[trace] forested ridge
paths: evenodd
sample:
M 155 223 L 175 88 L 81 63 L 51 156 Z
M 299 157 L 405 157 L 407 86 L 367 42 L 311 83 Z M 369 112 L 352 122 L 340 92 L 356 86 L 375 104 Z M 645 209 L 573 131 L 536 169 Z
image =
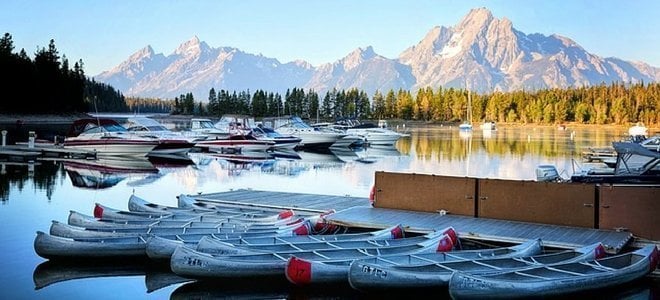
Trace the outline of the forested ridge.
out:
M 0 72 L 4 79 L 0 81 L 0 89 L 4 93 L 0 100 L 0 113 L 130 112 L 155 112 L 219 117 L 224 114 L 244 114 L 259 117 L 286 115 L 297 115 L 308 119 L 331 120 L 348 117 L 364 119 L 397 119 L 433 122 L 459 122 L 466 118 L 470 98 L 473 122 L 488 121 L 516 123 L 554 124 L 570 122 L 584 124 L 629 124 L 633 122 L 643 122 L 650 125 L 660 125 L 660 83 L 612 83 L 586 87 L 478 94 L 455 88 L 423 88 L 416 91 L 401 90 L 377 91 L 371 98 L 363 91 L 356 88 L 345 90 L 333 89 L 321 94 L 313 90 L 294 88 L 287 90 L 283 96 L 276 92 L 262 90 L 250 91 L 234 91 L 210 88 L 208 98 L 196 101 L 191 93 L 183 93 L 174 99 L 165 99 L 134 97 L 124 97 L 121 92 L 106 84 L 97 82 L 85 76 L 82 58 L 71 65 L 66 56 L 57 50 L 54 40 L 50 40 L 48 47 L 38 48 L 32 59 L 23 48 L 15 53 L 11 34 L 5 33 L 0 40 Z

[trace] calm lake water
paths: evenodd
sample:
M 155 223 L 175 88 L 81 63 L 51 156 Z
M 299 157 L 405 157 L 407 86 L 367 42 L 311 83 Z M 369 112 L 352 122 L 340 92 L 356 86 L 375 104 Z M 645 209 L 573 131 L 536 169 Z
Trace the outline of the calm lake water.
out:
M 100 172 L 92 166 L 79 163 L 43 161 L 28 165 L 0 161 L 0 242 L 3 258 L 0 262 L 0 289 L 3 299 L 136 299 L 271 298 L 360 298 L 364 296 L 345 287 L 317 287 L 306 289 L 291 287 L 285 282 L 243 282 L 185 283 L 161 267 L 141 262 L 116 262 L 64 263 L 48 262 L 34 253 L 33 244 L 36 231 L 48 231 L 52 219 L 65 222 L 70 210 L 91 214 L 95 202 L 126 211 L 128 197 L 133 193 L 152 202 L 176 206 L 176 195 L 217 192 L 243 188 L 265 190 L 367 197 L 374 180 L 374 171 L 389 171 L 475 177 L 534 180 L 536 165 L 553 164 L 568 178 L 575 166 L 582 165 L 580 154 L 583 149 L 590 146 L 603 147 L 624 135 L 626 129 L 577 129 L 559 130 L 554 127 L 504 127 L 495 132 L 474 131 L 471 135 L 460 134 L 456 127 L 429 126 L 409 127 L 410 137 L 402 139 L 393 147 L 373 147 L 355 151 L 337 151 L 322 153 L 300 152 L 278 157 L 256 157 L 254 162 L 219 159 L 200 154 L 191 154 L 191 164 L 144 160 L 107 162 L 116 165 L 130 164 L 136 171 L 117 173 Z M 657 281 L 644 280 L 635 284 L 584 296 L 651 299 L 660 297 Z M 448 296 L 440 292 L 439 297 Z

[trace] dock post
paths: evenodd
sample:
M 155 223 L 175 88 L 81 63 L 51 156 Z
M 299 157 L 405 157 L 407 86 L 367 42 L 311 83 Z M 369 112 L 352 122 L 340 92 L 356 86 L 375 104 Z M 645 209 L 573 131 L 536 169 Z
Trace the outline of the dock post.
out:
M 33 147 L 34 149 L 36 134 L 34 131 L 29 131 L 28 148 L 32 149 Z
M 2 137 L 2 147 L 5 147 L 6 145 L 6 140 L 7 130 L 3 130 L 1 131 Z

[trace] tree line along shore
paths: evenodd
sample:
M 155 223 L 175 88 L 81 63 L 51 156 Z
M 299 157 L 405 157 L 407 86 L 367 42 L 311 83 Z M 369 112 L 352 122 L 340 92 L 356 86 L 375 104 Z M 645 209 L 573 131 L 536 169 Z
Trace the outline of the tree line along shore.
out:
M 47 48 L 39 48 L 32 59 L 24 49 L 15 51 L 11 34 L 7 33 L 0 39 L 0 72 L 6 80 L 0 81 L 0 89 L 6 92 L 0 100 L 0 111 L 5 117 L 0 118 L 0 122 L 12 115 L 24 115 L 19 120 L 35 120 L 30 115 L 48 114 L 48 119 L 60 118 L 58 116 L 89 112 L 162 113 L 216 117 L 229 113 L 250 115 L 257 118 L 270 116 L 295 115 L 312 120 L 334 120 L 342 118 L 377 119 L 396 119 L 435 123 L 451 123 L 465 121 L 470 109 L 473 122 L 490 121 L 513 124 L 571 124 L 621 125 L 642 122 L 649 126 L 660 126 L 660 83 L 633 82 L 629 83 L 605 83 L 596 86 L 525 90 L 508 92 L 474 93 L 465 89 L 452 87 L 422 88 L 415 91 L 403 90 L 376 91 L 372 96 L 357 88 L 345 90 L 332 89 L 323 93 L 295 87 L 282 94 L 267 90 L 240 91 L 210 88 L 208 96 L 203 99 L 195 99 L 192 93 L 184 93 L 173 99 L 126 97 L 112 86 L 97 82 L 85 75 L 83 59 L 75 62 L 72 68 L 65 54 L 60 55 L 52 39 Z

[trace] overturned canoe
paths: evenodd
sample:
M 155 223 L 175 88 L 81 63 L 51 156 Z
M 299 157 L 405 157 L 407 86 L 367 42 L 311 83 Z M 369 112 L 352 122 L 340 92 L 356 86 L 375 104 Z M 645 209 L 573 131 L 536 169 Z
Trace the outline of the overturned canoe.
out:
M 246 236 L 235 238 L 226 238 L 216 235 L 209 235 L 196 240 L 168 239 L 155 236 L 148 239 L 145 251 L 150 259 L 159 260 L 169 259 L 177 247 L 183 246 L 191 248 L 197 248 L 198 251 L 203 252 L 205 247 L 199 247 L 199 243 L 202 238 L 216 241 L 220 241 L 239 246 L 246 245 L 262 245 L 266 244 L 273 245 L 310 242 L 337 241 L 344 241 L 351 240 L 355 241 L 362 240 L 385 240 L 396 239 L 404 237 L 404 228 L 400 225 L 395 226 L 372 232 L 346 234 L 300 235 L 280 235 L 268 237 L 262 237 Z M 212 248 L 210 253 L 215 253 Z
M 348 276 L 349 283 L 353 288 L 364 291 L 371 290 L 380 290 L 432 288 L 446 288 L 450 278 L 453 272 L 459 271 L 469 274 L 483 274 L 523 269 L 537 266 L 591 260 L 604 257 L 605 251 L 603 245 L 598 243 L 576 249 L 548 254 L 528 256 L 530 253 L 521 252 L 521 257 L 503 257 L 483 258 L 467 260 L 452 260 L 412 266 L 399 265 L 387 266 L 360 261 L 356 261 L 351 264 Z
M 534 267 L 522 270 L 485 275 L 471 275 L 459 272 L 454 272 L 449 281 L 449 292 L 453 299 L 476 298 L 480 299 L 489 298 L 500 298 L 545 297 L 566 295 L 572 293 L 604 288 L 634 281 L 643 277 L 656 269 L 658 262 L 658 250 L 655 245 L 650 245 L 635 251 L 596 260 Z
M 280 253 L 267 253 L 236 255 L 226 255 L 218 256 L 200 252 L 184 247 L 177 248 L 171 257 L 170 266 L 173 271 L 179 275 L 186 277 L 199 278 L 245 278 L 279 276 L 284 275 L 284 270 L 288 258 L 294 255 L 307 259 L 324 261 L 329 260 L 351 260 L 382 255 L 393 254 L 433 252 L 450 250 L 454 245 L 451 237 L 443 232 L 437 232 L 434 238 L 422 243 L 411 245 L 374 248 L 361 248 L 303 251 Z
M 298 285 L 305 285 L 319 283 L 345 283 L 347 280 L 351 264 L 370 264 L 378 268 L 382 266 L 427 264 L 454 261 L 462 261 L 490 257 L 513 257 L 534 255 L 540 253 L 542 249 L 541 241 L 537 239 L 528 241 L 519 245 L 509 247 L 490 249 L 469 250 L 434 253 L 428 253 L 384 256 L 379 256 L 350 262 L 344 261 L 330 261 L 324 262 L 316 261 L 312 261 L 295 256 L 289 259 L 287 263 L 286 270 L 287 279 L 291 282 Z

